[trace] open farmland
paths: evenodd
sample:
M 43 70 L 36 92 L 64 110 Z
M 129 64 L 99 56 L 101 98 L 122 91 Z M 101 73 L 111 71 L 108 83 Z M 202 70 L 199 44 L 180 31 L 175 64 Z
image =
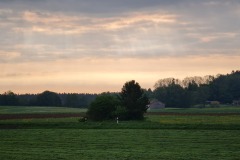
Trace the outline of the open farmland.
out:
M 26 106 L 0 106 L 0 114 L 42 114 L 59 113 L 81 113 L 86 112 L 87 109 L 77 108 L 58 107 L 46 107 Z
M 6 160 L 13 159 L 17 160 L 30 159 L 36 160 L 47 159 L 135 159 L 212 159 L 240 159 L 240 115 L 210 115 L 171 115 L 158 115 L 147 115 L 144 122 L 133 121 L 116 123 L 117 122 L 78 122 L 79 117 L 61 118 L 37 118 L 0 120 L 0 135 L 1 139 L 0 152 L 0 160 Z
M 17 159 L 21 160 L 26 159 L 77 159 L 157 159 L 239 159 L 240 138 L 239 135 L 240 131 L 236 130 L 232 131 L 226 130 L 162 130 L 130 129 L 126 129 L 122 130 L 118 129 L 89 129 L 85 130 L 79 129 L 31 129 L 26 130 L 1 130 L 0 134 L 1 138 L 1 143 L 0 156 L 1 160 Z
M 46 118 L 58 118 L 75 117 L 79 117 L 84 116 L 87 109 L 77 108 L 58 107 L 38 107 L 20 106 L 4 106 L 6 107 L 1 106 L 0 109 L 0 120 L 11 119 L 27 119 Z
M 151 115 L 158 114 L 169 114 L 174 115 L 172 114 L 182 115 L 186 114 L 185 115 L 189 114 L 194 115 L 207 115 L 205 114 L 212 115 L 228 115 L 226 114 L 235 115 L 240 115 L 240 107 L 238 106 L 233 106 L 229 105 L 231 106 L 224 106 L 212 108 L 211 107 L 201 108 L 172 108 L 158 109 L 150 110 L 149 109 L 148 114 L 153 114 Z

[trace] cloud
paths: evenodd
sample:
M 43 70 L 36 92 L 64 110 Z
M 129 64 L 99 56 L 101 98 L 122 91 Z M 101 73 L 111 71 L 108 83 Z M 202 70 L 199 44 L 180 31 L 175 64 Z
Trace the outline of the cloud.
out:
M 109 19 L 104 19 L 99 21 L 103 22 L 99 24 L 106 30 L 114 30 L 129 27 L 133 26 L 135 27 L 139 25 L 143 25 L 145 24 L 149 25 L 168 24 L 176 23 L 176 17 L 178 16 L 174 15 L 157 13 L 136 13 L 138 14 L 133 14 L 122 17 L 117 17 Z
M 80 34 L 90 32 L 99 31 L 103 30 L 104 31 L 113 31 L 130 27 L 135 27 L 142 24 L 151 25 L 169 24 L 176 23 L 176 15 L 156 13 L 137 13 L 126 15 L 123 17 L 105 18 L 81 16 L 68 16 L 60 14 L 59 15 L 55 15 L 51 13 L 44 13 L 25 11 L 22 15 L 22 19 L 28 23 L 29 27 L 22 26 L 24 27 L 22 28 L 18 26 L 13 31 L 20 32 L 38 32 L 46 34 L 60 34 L 64 35 L 73 34 Z
M 194 33 L 190 33 L 188 34 L 189 36 L 194 38 L 199 39 L 200 42 L 206 43 L 214 41 L 219 41 L 217 40 L 225 39 L 230 40 L 238 37 L 239 35 L 239 33 L 233 32 L 221 32 L 219 33 L 209 33 L 205 35 L 204 34 Z
M 21 53 L 12 51 L 0 51 L 0 62 L 5 62 L 10 61 L 17 58 L 21 56 Z
M 62 58 L 80 58 L 88 56 L 96 57 L 101 56 L 112 57 L 137 56 L 137 51 L 139 55 L 143 52 L 151 50 L 157 50 L 159 47 L 149 40 L 143 41 L 152 29 L 156 30 L 156 26 L 163 26 L 162 31 L 170 25 L 177 23 L 177 16 L 170 14 L 159 14 L 155 12 L 151 13 L 141 13 L 127 14 L 123 17 L 118 17 L 104 18 L 85 16 L 71 16 L 60 14 L 34 12 L 32 11 L 25 11 L 21 13 L 16 12 L 14 15 L 18 21 L 11 20 L 12 25 L 3 33 L 9 36 L 14 34 L 16 35 L 20 35 L 20 39 L 17 41 L 9 41 L 6 46 L 11 46 L 11 50 L 21 52 L 21 56 L 13 61 L 14 62 L 28 61 L 51 60 Z M 12 15 L 6 16 L 5 17 L 11 18 Z
M 14 10 L 22 11 L 27 10 L 41 10 L 55 12 L 65 12 L 69 14 L 75 13 L 77 12 L 83 14 L 87 14 L 94 15 L 100 17 L 112 16 L 121 14 L 125 12 L 129 12 L 149 9 L 154 8 L 165 7 L 171 5 L 178 5 L 180 2 L 177 0 L 166 1 L 164 0 L 153 0 L 149 1 L 141 0 L 120 0 L 122 1 L 116 0 L 87 0 L 89 1 L 81 0 L 67 0 L 69 1 L 61 0 L 53 0 L 49 1 L 45 0 L 40 1 L 36 0 L 21 0 L 17 1 L 9 0 L 10 1 L 1 0 L 0 3 L 3 8 L 14 8 Z M 185 4 L 185 1 L 181 1 L 184 2 Z
M 1 93 L 10 89 L 19 93 L 32 92 L 41 92 L 45 89 L 53 90 L 59 92 L 87 92 L 118 91 L 127 80 L 136 79 L 145 88 L 152 87 L 158 79 L 169 77 L 183 78 L 187 76 L 203 76 L 208 74 L 227 73 L 240 68 L 239 63 L 240 49 L 239 45 L 240 37 L 240 14 L 239 10 L 240 2 L 236 0 L 205 0 L 201 1 L 183 0 L 149 0 L 67 0 L 0 0 L 0 65 L 1 71 L 0 88 Z

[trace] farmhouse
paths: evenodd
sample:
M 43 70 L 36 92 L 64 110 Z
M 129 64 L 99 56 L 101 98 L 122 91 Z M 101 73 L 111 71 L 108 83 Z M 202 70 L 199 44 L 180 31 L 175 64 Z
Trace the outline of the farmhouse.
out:
M 150 110 L 155 109 L 161 109 L 165 108 L 165 104 L 157 100 L 152 100 L 148 106 L 149 111 Z

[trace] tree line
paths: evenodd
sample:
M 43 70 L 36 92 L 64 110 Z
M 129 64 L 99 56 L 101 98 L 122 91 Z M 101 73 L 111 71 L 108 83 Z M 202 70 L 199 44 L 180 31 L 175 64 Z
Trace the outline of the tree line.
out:
M 197 77 L 189 77 L 182 80 L 171 78 L 162 79 L 156 82 L 154 86 L 154 91 L 148 90 L 146 91 L 150 98 L 154 98 L 159 100 L 164 103 L 165 103 L 166 107 L 172 107 L 183 108 L 196 106 L 196 105 L 204 107 L 206 103 L 213 101 L 217 101 L 223 104 L 232 104 L 233 101 L 240 101 L 240 71 L 232 71 L 230 74 L 213 76 Z
M 234 101 L 240 101 L 240 71 L 232 71 L 230 74 L 213 76 L 195 77 L 188 77 L 182 80 L 177 79 L 173 78 L 169 78 L 161 79 L 156 82 L 154 86 L 154 90 L 148 89 L 144 89 L 144 92 L 150 100 L 153 99 L 157 99 L 162 102 L 165 103 L 166 107 L 170 107 L 183 108 L 196 106 L 196 105 L 204 107 L 207 102 L 212 101 L 217 101 L 224 104 L 230 104 Z M 45 91 L 39 94 L 24 94 L 18 95 L 10 91 L 0 94 L 0 105 L 9 106 L 60 106 L 84 108 L 88 107 L 100 94 L 89 94 L 67 93 L 57 93 L 49 91 Z M 109 93 L 112 95 L 118 95 L 122 93 Z
M 5 106 L 63 106 L 68 107 L 83 108 L 87 108 L 94 99 L 96 98 L 97 94 L 89 94 L 69 93 L 57 93 L 50 91 L 45 91 L 39 94 L 22 94 L 18 95 L 12 92 L 13 91 L 9 91 L 2 94 L 0 94 L 0 105 Z

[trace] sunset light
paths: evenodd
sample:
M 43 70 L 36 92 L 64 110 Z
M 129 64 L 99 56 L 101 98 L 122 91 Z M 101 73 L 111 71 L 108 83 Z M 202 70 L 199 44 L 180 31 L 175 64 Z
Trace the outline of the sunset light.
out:
M 240 49 L 239 45 L 240 37 L 239 25 L 240 26 L 239 2 L 235 1 L 191 1 L 154 1 L 155 3 L 140 1 L 134 1 L 138 4 L 105 0 L 100 2 L 96 1 L 61 1 L 53 0 L 51 1 L 0 1 L 0 31 L 1 35 L 0 48 L 0 92 L 11 90 L 17 93 L 39 93 L 45 90 L 52 90 L 57 92 L 100 93 L 106 91 L 114 92 L 119 91 L 123 83 L 132 79 L 136 80 L 145 88 L 152 88 L 157 80 L 162 78 L 173 77 L 182 79 L 186 77 L 212 75 L 229 73 L 240 68 Z

